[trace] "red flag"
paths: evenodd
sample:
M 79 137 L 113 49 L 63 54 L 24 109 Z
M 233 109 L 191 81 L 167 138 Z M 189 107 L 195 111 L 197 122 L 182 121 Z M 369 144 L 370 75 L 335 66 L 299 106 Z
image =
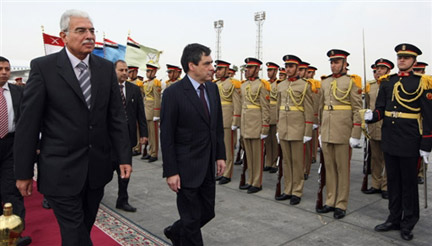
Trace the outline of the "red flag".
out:
M 44 43 L 45 53 L 47 55 L 60 51 L 64 46 L 63 40 L 59 37 L 53 36 L 43 33 L 43 39 Z

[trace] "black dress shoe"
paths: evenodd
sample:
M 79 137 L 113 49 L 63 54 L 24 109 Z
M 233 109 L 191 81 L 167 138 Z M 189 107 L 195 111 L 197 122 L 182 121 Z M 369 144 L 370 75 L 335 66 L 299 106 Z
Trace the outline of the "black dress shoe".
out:
M 294 195 L 293 195 L 290 200 L 290 205 L 296 205 L 300 203 L 301 199 L 301 198 Z
M 26 246 L 31 244 L 32 240 L 30 236 L 23 236 L 22 238 L 22 236 L 18 238 L 16 242 L 16 245 L 19 246 Z
M 316 159 L 314 158 L 313 157 L 311 163 L 316 163 Z
M 243 164 L 243 160 L 241 159 L 238 161 L 234 162 L 235 165 L 239 165 Z
M 284 193 L 283 192 L 280 196 L 276 196 L 275 199 L 276 200 L 280 201 L 285 200 L 291 199 L 293 197 L 290 195 L 288 195 Z
M 275 167 L 271 167 L 269 171 L 269 173 L 276 173 L 278 170 L 279 169 Z
M 150 155 L 146 155 L 141 157 L 142 160 L 149 159 L 150 159 L 151 156 Z
M 327 213 L 333 211 L 335 211 L 335 208 L 333 207 L 329 207 L 331 206 L 324 205 L 323 208 L 319 209 L 316 209 L 316 212 L 319 213 Z
M 51 209 L 51 207 L 46 199 L 44 198 L 42 202 L 42 207 L 46 209 Z
M 346 213 L 346 211 L 342 209 L 338 208 L 335 208 L 334 215 L 332 216 L 336 219 L 343 219 L 341 218 L 345 217 Z
M 135 151 L 135 149 L 132 153 L 133 156 L 141 155 L 141 152 Z
M 381 195 L 383 199 L 389 199 L 388 195 L 388 191 L 382 191 L 382 194 Z
M 407 230 L 403 229 L 405 230 L 401 230 L 401 235 L 402 239 L 409 241 L 413 239 L 413 234 L 411 230 Z
M 252 186 L 248 189 L 247 193 L 250 194 L 258 192 L 263 189 L 261 188 L 263 187 L 256 187 Z
M 173 245 L 174 246 L 179 246 L 181 243 L 180 238 L 175 235 L 174 234 L 171 229 L 173 228 L 170 226 L 168 226 L 168 227 L 164 229 L 164 235 L 169 239 L 170 239 Z
M 377 225 L 378 226 L 375 226 L 374 230 L 379 232 L 383 232 L 393 230 L 398 230 L 400 229 L 400 225 L 397 225 L 390 222 L 385 222 L 385 223 Z
M 373 187 L 371 187 L 371 188 L 364 191 L 362 192 L 365 194 L 371 194 L 379 193 L 383 192 L 379 189 L 377 189 Z
M 122 205 L 118 204 L 116 206 L 117 209 L 121 209 L 128 212 L 136 212 L 137 209 L 136 208 L 131 206 L 130 204 L 126 203 Z
M 156 157 L 150 157 L 148 160 L 149 163 L 157 161 L 159 159 Z
M 424 178 L 420 177 L 418 177 L 418 184 L 424 184 Z
M 309 175 L 308 174 L 304 174 L 304 180 L 308 180 Z
M 223 176 L 218 176 L 214 179 L 217 181 L 221 180 Z
M 222 177 L 219 181 L 219 185 L 227 184 L 227 183 L 231 182 L 231 178 L 229 178 L 222 176 Z
M 270 171 L 271 169 L 271 167 L 269 166 L 265 166 L 263 169 L 263 171 Z
M 251 186 L 252 185 L 246 184 L 244 185 L 239 186 L 239 189 L 244 190 L 248 190 Z

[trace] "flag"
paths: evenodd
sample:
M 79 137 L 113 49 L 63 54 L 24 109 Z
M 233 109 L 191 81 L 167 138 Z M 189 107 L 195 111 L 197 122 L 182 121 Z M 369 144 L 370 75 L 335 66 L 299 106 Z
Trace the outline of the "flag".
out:
M 49 55 L 50 54 L 55 53 L 61 50 L 64 46 L 63 40 L 59 37 L 53 36 L 43 33 L 43 38 L 45 53 L 45 55 Z
M 127 43 L 127 44 L 125 60 L 127 62 L 128 66 L 135 66 L 139 67 L 140 70 L 146 70 L 146 65 L 147 63 L 151 63 L 156 64 L 159 68 L 159 61 L 160 55 L 162 51 L 155 50 L 157 49 L 147 47 L 140 44 L 129 37 L 128 36 Z
M 104 47 L 103 43 L 99 42 L 95 42 L 95 47 L 93 51 L 91 52 L 94 54 L 100 57 L 104 58 Z
M 104 49 L 105 59 L 109 60 L 114 63 L 115 62 L 120 59 L 123 60 L 125 59 L 126 47 L 126 46 L 116 43 L 108 39 L 104 39 Z

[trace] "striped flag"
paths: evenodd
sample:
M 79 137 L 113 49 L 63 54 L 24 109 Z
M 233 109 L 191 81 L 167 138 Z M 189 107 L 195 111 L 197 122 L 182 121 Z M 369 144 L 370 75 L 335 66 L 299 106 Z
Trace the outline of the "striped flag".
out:
M 125 60 L 129 66 L 135 66 L 139 67 L 140 70 L 145 71 L 146 69 L 146 64 L 149 63 L 155 64 L 159 67 L 159 63 L 160 54 L 163 52 L 152 48 L 150 48 L 140 44 L 132 39 L 133 38 L 128 37 L 127 42 L 126 53 Z
M 94 54 L 100 57 L 104 58 L 104 47 L 103 43 L 99 42 L 95 42 L 95 47 L 93 51 L 91 52 Z
M 121 45 L 108 39 L 104 39 L 104 58 L 114 63 L 115 62 L 120 59 L 123 60 L 125 59 L 126 47 L 127 46 Z

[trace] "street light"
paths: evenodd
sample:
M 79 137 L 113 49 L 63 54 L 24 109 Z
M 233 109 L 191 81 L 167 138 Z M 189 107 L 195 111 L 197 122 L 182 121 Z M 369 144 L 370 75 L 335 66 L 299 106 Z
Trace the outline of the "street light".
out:
M 217 20 L 219 21 L 214 21 L 214 27 L 216 31 L 216 59 L 220 59 L 221 55 L 221 34 L 224 24 L 223 20 Z

